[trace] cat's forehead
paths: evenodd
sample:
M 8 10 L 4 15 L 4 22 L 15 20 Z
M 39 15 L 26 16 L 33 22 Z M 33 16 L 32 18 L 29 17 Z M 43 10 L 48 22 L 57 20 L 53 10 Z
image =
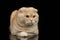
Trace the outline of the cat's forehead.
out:
M 23 7 L 19 9 L 19 13 L 22 13 L 24 15 L 34 15 L 39 14 L 37 12 L 38 10 L 32 7 Z
M 22 14 L 27 15 L 31 15 L 29 16 L 33 15 L 31 16 L 36 15 L 39 13 L 32 12 L 28 11 L 30 12 L 25 12 Z
M 26 15 L 34 15 L 34 13 L 28 13 L 30 12 L 26 13 L 24 14 Z
M 35 12 L 39 11 L 35 8 L 31 7 L 23 7 L 19 9 L 19 11 L 26 12 Z

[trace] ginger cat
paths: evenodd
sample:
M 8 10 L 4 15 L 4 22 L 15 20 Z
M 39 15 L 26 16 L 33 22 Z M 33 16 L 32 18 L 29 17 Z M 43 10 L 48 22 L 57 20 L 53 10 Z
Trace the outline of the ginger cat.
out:
M 25 40 L 25 39 L 22 39 L 21 36 L 24 36 L 25 38 L 28 37 L 26 40 L 34 40 L 38 40 L 38 34 L 39 34 L 38 30 L 38 26 L 39 16 L 37 12 L 38 12 L 38 10 L 32 7 L 23 7 L 18 10 L 14 10 L 11 15 L 10 20 L 10 31 L 12 36 L 18 36 L 16 37 L 19 37 L 17 38 L 21 40 Z M 11 38 L 11 40 L 17 40 L 16 38 L 14 39 L 12 39 L 12 37 Z M 37 36 L 34 36 L 35 35 Z M 34 37 L 34 38 L 33 39 L 33 37 Z

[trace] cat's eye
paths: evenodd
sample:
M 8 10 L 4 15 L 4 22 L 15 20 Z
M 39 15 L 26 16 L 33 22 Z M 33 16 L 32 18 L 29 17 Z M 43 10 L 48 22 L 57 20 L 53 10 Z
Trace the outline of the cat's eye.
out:
M 32 17 L 35 18 L 35 15 Z
M 29 15 L 26 15 L 27 18 L 29 18 Z

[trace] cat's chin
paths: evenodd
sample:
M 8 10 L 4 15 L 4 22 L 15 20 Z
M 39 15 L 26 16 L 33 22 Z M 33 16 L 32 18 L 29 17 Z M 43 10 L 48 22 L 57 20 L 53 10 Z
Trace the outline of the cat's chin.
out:
M 26 24 L 26 26 L 33 26 L 37 24 L 35 24 Z
M 32 25 L 26 25 L 29 26 L 34 26 Z

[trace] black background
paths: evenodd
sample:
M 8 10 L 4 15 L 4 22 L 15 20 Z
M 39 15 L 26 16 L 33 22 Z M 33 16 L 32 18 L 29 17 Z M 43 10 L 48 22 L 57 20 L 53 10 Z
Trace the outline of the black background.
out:
M 48 34 L 47 36 L 48 32 L 48 1 L 46 0 L 24 0 L 26 1 L 22 0 L 18 1 L 19 0 L 14 1 L 16 0 L 13 1 L 9 0 L 1 0 L 3 1 L 0 0 L 0 24 L 1 22 L 0 27 L 0 34 L 1 32 L 0 36 L 1 40 L 9 40 L 9 37 L 10 31 L 9 31 L 10 19 L 11 12 L 16 9 L 18 9 L 22 7 L 33 7 L 39 10 L 38 12 L 40 17 L 39 18 L 39 36 L 40 34 L 39 39 L 41 40 L 45 39 L 43 40 L 47 39 L 46 40 L 48 39 Z

